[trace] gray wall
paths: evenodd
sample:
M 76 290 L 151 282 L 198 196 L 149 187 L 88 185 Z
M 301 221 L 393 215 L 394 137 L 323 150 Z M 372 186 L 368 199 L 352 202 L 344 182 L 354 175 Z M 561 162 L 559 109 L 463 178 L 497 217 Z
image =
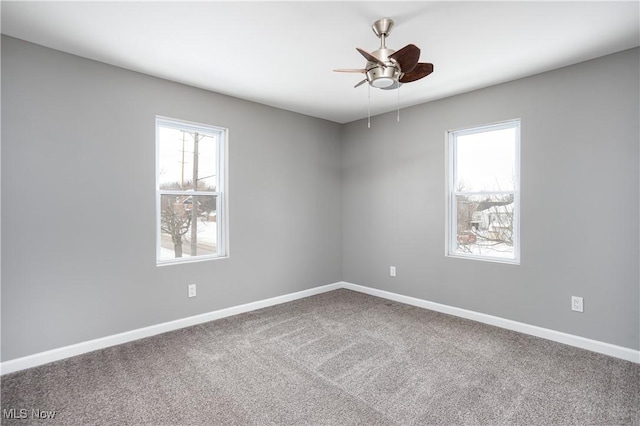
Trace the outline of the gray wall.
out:
M 121 332 L 340 281 L 341 272 L 340 125 L 228 97 L 146 76 L 9 38 L 2 37 L 2 361 Z M 230 259 L 156 268 L 155 260 L 155 114 L 229 128 L 230 240 Z M 198 283 L 198 297 L 187 299 L 187 283 Z
M 343 280 L 639 349 L 639 162 L 638 49 L 510 83 L 402 110 L 400 124 L 393 113 L 373 118 L 370 130 L 363 121 L 340 125 L 180 85 L 4 37 L 2 41 L 2 361 L 100 337 Z M 447 258 L 444 254 L 444 151 L 446 130 L 498 121 L 522 117 L 522 264 L 518 266 Z M 161 115 L 230 128 L 230 259 L 156 268 L 155 264 L 154 115 Z M 585 313 L 569 311 L 571 294 L 585 297 Z M 198 297 L 186 298 L 186 284 L 198 283 Z M 398 277 L 388 278 L 388 265 L 398 266 Z
M 398 124 L 395 113 L 374 117 L 369 130 L 363 120 L 342 126 L 343 198 L 343 280 L 640 350 L 639 271 L 639 49 L 635 49 L 532 77 L 403 110 Z M 521 117 L 521 265 L 510 265 L 445 257 L 445 131 Z M 584 297 L 584 314 L 570 311 L 571 295 Z M 397 278 L 389 278 L 389 265 L 397 266 Z

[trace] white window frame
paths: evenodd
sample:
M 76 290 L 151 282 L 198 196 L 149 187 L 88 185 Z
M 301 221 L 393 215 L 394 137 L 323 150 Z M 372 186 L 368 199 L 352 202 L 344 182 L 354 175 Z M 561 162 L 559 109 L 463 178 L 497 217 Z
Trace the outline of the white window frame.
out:
M 445 248 L 445 255 L 449 257 L 468 259 L 511 264 L 521 264 L 520 252 L 521 244 L 520 231 L 521 227 L 520 218 L 520 147 L 521 122 L 519 118 L 501 122 L 453 130 L 446 132 L 446 147 L 445 151 L 447 156 L 446 167 L 446 184 L 445 221 L 446 225 Z M 507 191 L 455 192 L 455 185 L 457 181 L 456 158 L 457 160 L 456 145 L 456 137 L 511 128 L 516 130 L 514 169 L 514 189 Z M 495 256 L 458 252 L 457 227 L 457 213 L 456 196 L 463 194 L 468 195 L 501 195 L 513 193 L 514 199 L 513 226 L 513 240 L 514 258 L 504 258 Z
M 189 263 L 228 258 L 229 254 L 228 221 L 228 139 L 229 131 L 225 128 L 160 116 L 156 116 L 155 121 L 156 142 L 155 146 L 156 152 L 156 259 L 156 265 L 160 266 Z M 160 127 L 168 127 L 176 129 L 216 135 L 217 147 L 217 168 L 218 174 L 217 191 L 197 191 L 161 190 L 159 177 L 160 167 L 160 144 L 159 131 Z M 203 195 L 216 197 L 217 254 L 200 255 L 187 257 L 167 259 L 161 259 L 161 195 L 187 195 L 192 196 Z

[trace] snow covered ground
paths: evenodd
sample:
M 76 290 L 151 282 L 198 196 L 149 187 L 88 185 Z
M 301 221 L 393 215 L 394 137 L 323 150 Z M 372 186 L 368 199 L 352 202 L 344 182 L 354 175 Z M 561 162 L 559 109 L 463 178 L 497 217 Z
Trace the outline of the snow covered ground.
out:
M 458 245 L 457 250 L 457 254 L 470 254 L 487 256 L 505 259 L 514 259 L 514 247 L 503 243 L 498 244 L 485 245 L 479 244 L 472 244 Z
M 197 255 L 215 254 L 217 250 L 217 223 L 213 221 L 209 222 L 200 220 L 197 226 Z M 161 247 L 160 260 L 169 260 L 175 258 L 174 245 L 169 234 L 161 234 Z M 191 257 L 191 230 L 183 236 L 183 252 L 182 257 Z

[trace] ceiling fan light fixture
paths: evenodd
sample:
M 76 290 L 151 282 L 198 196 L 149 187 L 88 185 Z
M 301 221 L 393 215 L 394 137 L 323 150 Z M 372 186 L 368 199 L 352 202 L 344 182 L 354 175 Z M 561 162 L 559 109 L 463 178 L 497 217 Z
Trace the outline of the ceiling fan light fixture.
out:
M 392 78 L 388 77 L 380 77 L 376 79 L 371 81 L 371 85 L 374 87 L 379 88 L 386 88 L 393 85 L 396 81 Z
M 378 66 L 372 68 L 367 71 L 366 76 L 369 83 L 372 87 L 379 88 L 386 88 L 395 84 L 400 76 L 399 70 L 395 66 L 389 65 L 384 67 Z

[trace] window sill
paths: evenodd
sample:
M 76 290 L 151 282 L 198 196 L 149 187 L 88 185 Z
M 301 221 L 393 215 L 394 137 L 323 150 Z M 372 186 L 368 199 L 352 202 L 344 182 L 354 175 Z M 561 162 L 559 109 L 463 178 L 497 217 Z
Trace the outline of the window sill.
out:
M 520 265 L 520 259 L 518 258 L 514 259 L 504 258 L 491 257 L 487 256 L 469 255 L 457 254 L 447 254 L 444 256 L 451 258 L 470 260 L 489 262 L 494 263 L 498 263 L 516 265 Z
M 179 265 L 191 263 L 196 263 L 208 261 L 212 261 L 226 259 L 230 257 L 228 254 L 223 256 L 203 256 L 192 258 L 184 258 L 180 260 L 175 260 L 157 261 L 156 264 L 157 267 L 162 267 L 166 266 Z

